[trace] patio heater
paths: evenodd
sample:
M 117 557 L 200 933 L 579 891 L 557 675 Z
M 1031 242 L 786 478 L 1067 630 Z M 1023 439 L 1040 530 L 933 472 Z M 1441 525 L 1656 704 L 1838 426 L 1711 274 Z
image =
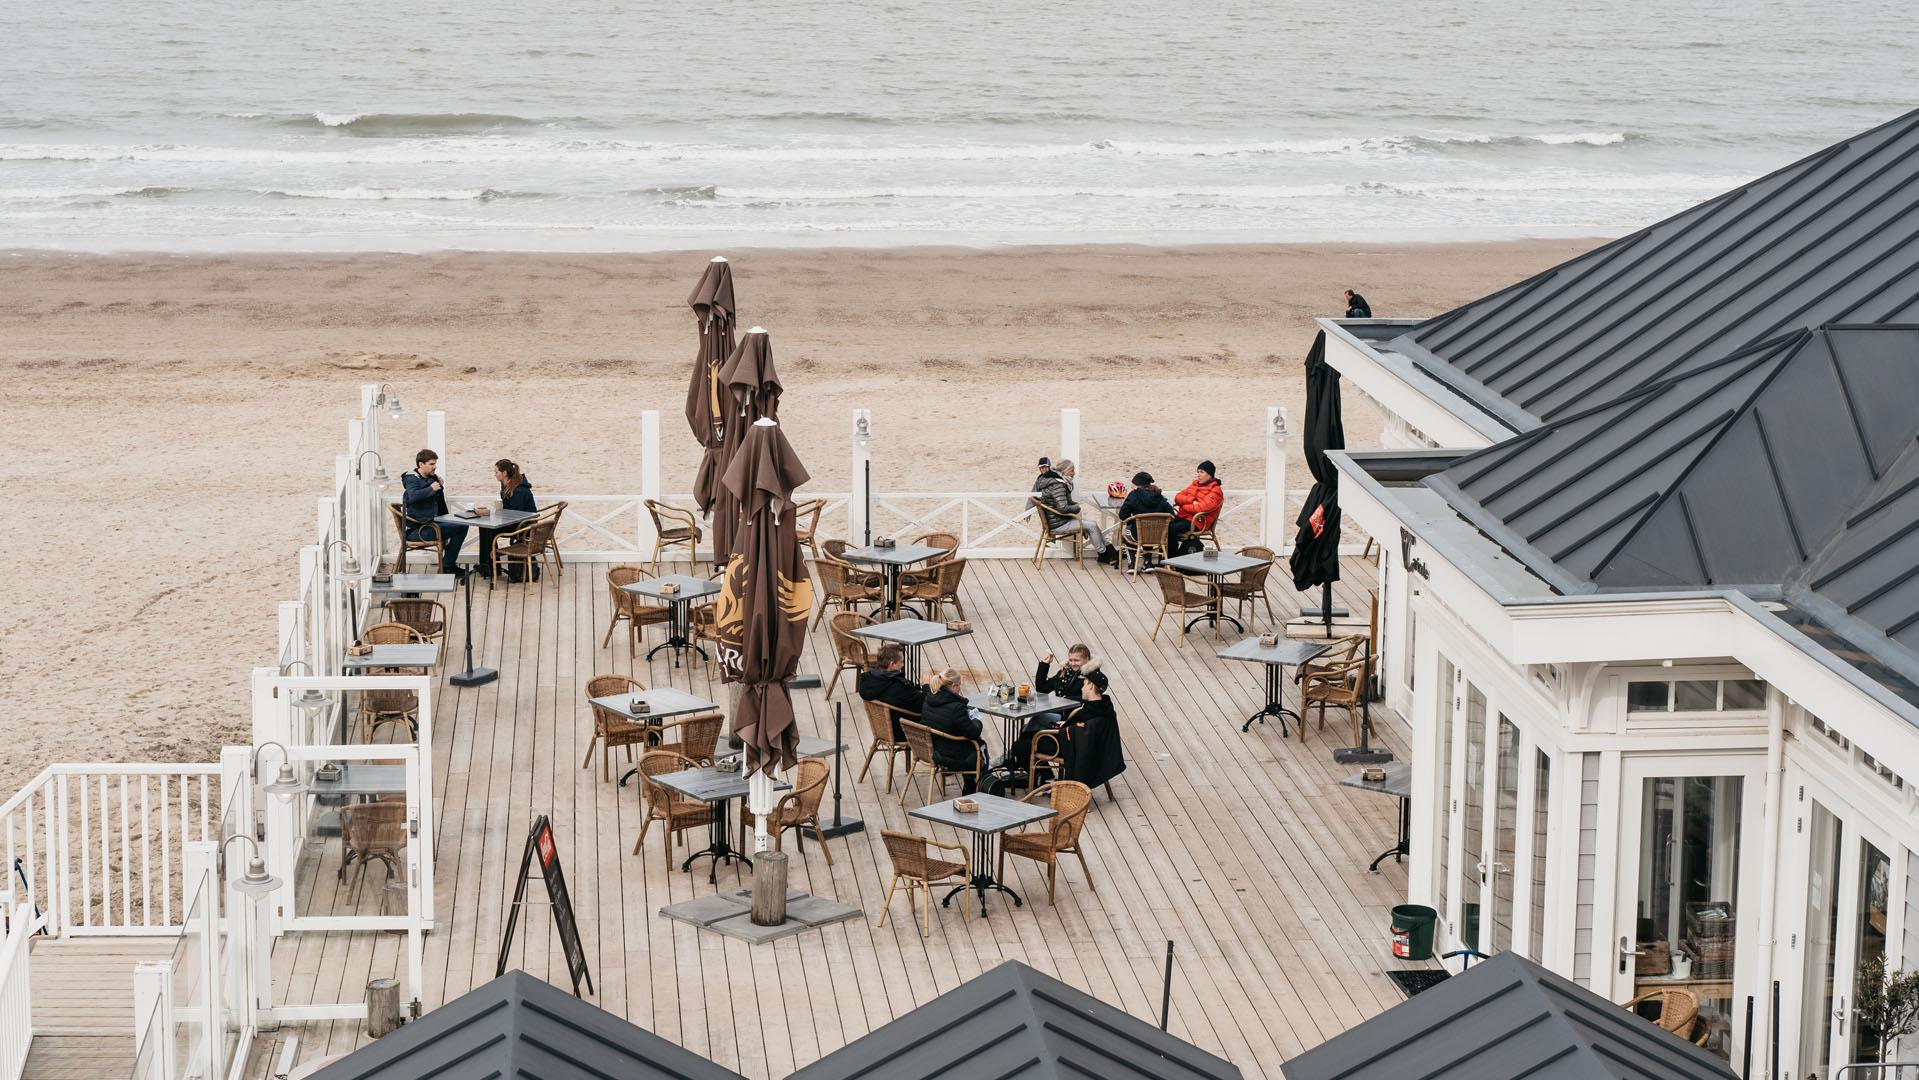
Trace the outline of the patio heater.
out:
M 472 574 L 468 573 L 464 579 L 465 605 L 465 670 L 448 677 L 450 685 L 462 688 L 481 686 L 494 681 L 498 676 L 497 669 L 475 666 L 473 651 L 472 614 Z
M 843 756 L 844 744 L 842 734 L 844 702 L 834 702 L 834 724 L 833 815 L 830 823 L 823 823 L 813 831 L 816 838 L 822 840 L 863 831 L 864 823 L 860 817 L 842 815 L 841 777 L 843 770 Z
M 861 409 L 855 420 L 854 438 L 857 445 L 862 451 L 862 458 L 864 473 L 864 512 L 863 516 L 864 530 L 863 545 L 870 548 L 873 540 L 871 523 L 872 519 L 872 489 L 870 449 L 872 438 L 870 415 Z

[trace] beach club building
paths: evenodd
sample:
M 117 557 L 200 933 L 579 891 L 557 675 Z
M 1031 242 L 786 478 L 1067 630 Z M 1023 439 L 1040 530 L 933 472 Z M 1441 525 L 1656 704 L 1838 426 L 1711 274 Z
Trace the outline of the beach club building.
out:
M 1857 1013 L 1861 972 L 1880 959 L 1894 969 L 1919 967 L 1919 311 L 1919 113 L 1912 113 L 1476 302 L 1430 320 L 1322 320 L 1328 362 L 1387 419 L 1380 448 L 1335 453 L 1345 514 L 1382 543 L 1381 691 L 1414 728 L 1410 901 L 1439 911 L 1439 947 L 1518 952 L 1617 1002 L 1669 990 L 1690 990 L 1711 1022 L 1706 1045 L 1757 1076 L 1830 1077 L 1844 1063 L 1919 1059 L 1916 1041 L 1886 1050 Z

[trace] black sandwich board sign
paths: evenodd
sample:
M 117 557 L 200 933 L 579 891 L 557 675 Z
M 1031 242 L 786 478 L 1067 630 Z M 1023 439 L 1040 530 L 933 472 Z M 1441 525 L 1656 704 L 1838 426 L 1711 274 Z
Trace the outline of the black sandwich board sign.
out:
M 543 814 L 535 819 L 526 843 L 499 955 L 496 977 L 506 974 L 509 954 L 520 910 L 523 904 L 537 902 L 526 900 L 525 895 L 530 872 L 537 856 L 539 872 L 545 884 L 553 917 L 559 932 L 574 993 L 578 998 L 582 979 L 588 992 L 595 992 L 589 973 L 549 818 Z

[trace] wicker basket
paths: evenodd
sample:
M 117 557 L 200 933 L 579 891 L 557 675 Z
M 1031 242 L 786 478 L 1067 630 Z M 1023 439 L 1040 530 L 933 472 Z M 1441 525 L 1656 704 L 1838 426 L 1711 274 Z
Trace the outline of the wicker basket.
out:
M 1736 912 L 1733 903 L 1722 901 L 1687 903 L 1685 913 L 1686 937 L 1694 942 L 1733 938 L 1736 926 Z
M 1689 941 L 1685 943 L 1685 952 L 1692 957 L 1691 978 L 1703 980 L 1717 980 L 1731 978 L 1734 966 L 1734 942 L 1728 939 L 1707 942 Z
M 1643 976 L 1659 976 L 1669 974 L 1672 968 L 1671 947 L 1667 941 L 1649 942 L 1638 943 L 1639 954 L 1636 960 L 1635 974 Z

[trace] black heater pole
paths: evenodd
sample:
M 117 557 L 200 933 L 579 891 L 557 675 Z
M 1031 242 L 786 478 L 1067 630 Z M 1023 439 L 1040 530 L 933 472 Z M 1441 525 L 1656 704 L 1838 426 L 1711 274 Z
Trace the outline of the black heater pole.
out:
M 1163 985 L 1161 1030 L 1165 1032 L 1168 1028 L 1170 1013 L 1170 999 L 1172 988 L 1174 945 L 1174 941 L 1167 940 L 1165 969 Z
M 1370 747 L 1370 724 L 1369 701 L 1371 690 L 1370 649 L 1371 641 L 1369 637 L 1362 640 L 1362 661 L 1360 690 L 1360 745 L 1355 748 L 1340 748 L 1333 751 L 1335 763 L 1368 765 L 1389 763 L 1396 758 L 1390 749 L 1383 748 L 1375 749 Z
M 473 652 L 472 613 L 472 573 L 464 578 L 465 594 L 465 670 L 449 677 L 448 682 L 457 687 L 476 687 L 493 681 L 499 676 L 496 669 L 475 666 Z
M 833 795 L 834 807 L 832 824 L 814 830 L 816 837 L 821 839 L 841 836 L 862 831 L 864 826 L 863 820 L 856 817 L 846 817 L 842 815 L 841 777 L 843 772 L 843 751 L 844 745 L 842 736 L 843 702 L 835 702 L 834 719 L 834 754 Z
M 1776 1078 L 1780 1076 L 1780 1011 L 1781 983 L 1775 980 L 1772 985 L 1772 1002 L 1770 1016 L 1771 1038 L 1771 1070 L 1768 1077 Z
M 868 457 L 864 462 L 865 477 L 864 494 L 865 498 L 864 517 L 864 545 L 870 548 L 872 544 L 872 530 L 871 525 L 872 501 L 871 461 Z

